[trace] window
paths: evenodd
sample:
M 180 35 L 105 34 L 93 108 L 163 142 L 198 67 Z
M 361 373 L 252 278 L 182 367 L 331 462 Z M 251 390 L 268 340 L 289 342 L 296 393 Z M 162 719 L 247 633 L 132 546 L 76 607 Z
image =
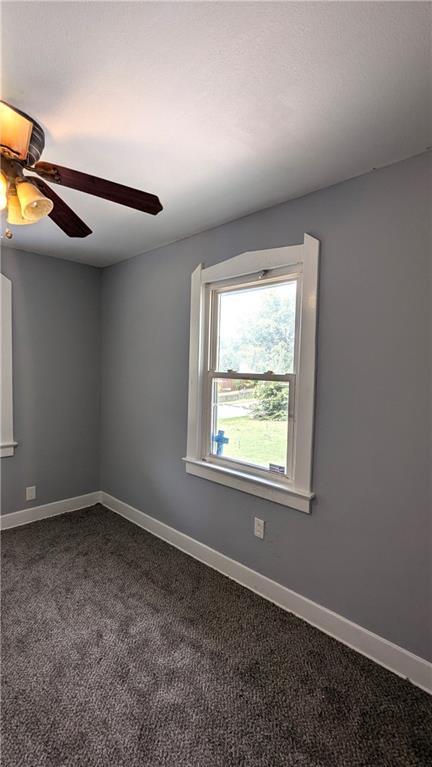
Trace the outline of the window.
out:
M 315 364 L 315 343 L 319 242 L 306 234 L 303 245 L 246 253 L 206 269 L 199 266 L 192 275 L 188 437 L 186 468 L 187 472 L 308 512 L 313 494 L 311 486 Z
M 16 443 L 13 438 L 13 404 L 12 381 L 12 304 L 11 300 L 12 292 L 12 288 L 10 280 L 1 273 L 1 321 L 0 332 L 1 354 L 1 408 L 0 431 L 0 457 L 13 456 Z
M 239 463 L 260 474 L 277 473 L 290 478 L 292 471 L 293 421 L 295 390 L 295 349 L 297 276 L 263 277 L 234 281 L 232 285 L 222 287 L 210 285 L 211 297 L 211 310 L 208 376 L 206 398 L 209 408 L 204 426 L 204 436 L 207 440 L 206 458 L 221 465 L 233 462 Z

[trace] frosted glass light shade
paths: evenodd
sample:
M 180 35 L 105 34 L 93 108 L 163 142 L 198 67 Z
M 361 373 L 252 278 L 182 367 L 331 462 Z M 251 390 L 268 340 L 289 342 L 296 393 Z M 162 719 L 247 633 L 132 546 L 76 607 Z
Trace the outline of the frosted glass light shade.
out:
M 18 198 L 21 208 L 21 212 L 23 217 L 31 222 L 35 222 L 48 215 L 53 210 L 53 202 L 43 195 L 35 185 L 28 181 L 20 181 L 16 186 Z
M 29 225 L 36 222 L 30 220 L 23 217 L 21 211 L 21 206 L 17 196 L 16 192 L 10 190 L 8 196 L 7 201 L 8 205 L 7 222 L 12 225 Z
M 2 211 L 6 208 L 7 204 L 7 193 L 8 183 L 6 175 L 2 172 L 0 172 L 0 211 Z

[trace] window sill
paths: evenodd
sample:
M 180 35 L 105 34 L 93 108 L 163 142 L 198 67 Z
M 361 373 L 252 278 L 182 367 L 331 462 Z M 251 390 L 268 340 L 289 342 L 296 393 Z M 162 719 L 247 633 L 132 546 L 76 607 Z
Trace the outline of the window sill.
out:
M 184 459 L 186 466 L 186 472 L 195 476 L 219 483 L 238 490 L 264 498 L 271 501 L 297 510 L 306 513 L 310 513 L 310 507 L 314 494 L 298 490 L 276 481 L 263 478 L 237 470 L 219 466 L 211 463 L 186 457 Z
M 15 448 L 17 444 L 17 442 L 11 442 L 9 443 L 5 443 L 0 445 L 0 458 L 13 456 L 15 451 Z

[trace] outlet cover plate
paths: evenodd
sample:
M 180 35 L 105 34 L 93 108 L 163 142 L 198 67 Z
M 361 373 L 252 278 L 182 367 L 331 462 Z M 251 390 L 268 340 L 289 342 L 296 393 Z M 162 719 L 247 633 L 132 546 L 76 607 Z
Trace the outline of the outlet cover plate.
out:
M 28 501 L 36 499 L 36 486 L 31 486 L 26 488 L 26 500 Z
M 262 539 L 264 538 L 265 524 L 264 520 L 263 520 L 256 517 L 254 519 L 254 535 L 259 538 Z

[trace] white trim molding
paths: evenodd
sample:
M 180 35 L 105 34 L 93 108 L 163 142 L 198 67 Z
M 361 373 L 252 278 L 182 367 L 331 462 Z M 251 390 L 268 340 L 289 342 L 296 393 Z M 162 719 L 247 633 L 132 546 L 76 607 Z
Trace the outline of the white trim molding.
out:
M 305 233 L 303 244 L 245 253 L 206 268 L 200 264 L 191 275 L 191 293 L 187 454 L 184 459 L 187 473 L 237 489 L 309 514 L 314 493 L 311 486 L 312 470 L 315 385 L 317 299 L 318 295 L 319 240 Z M 247 279 L 247 284 L 258 285 L 258 280 L 263 277 L 271 283 L 290 274 L 297 280 L 297 307 L 295 368 L 294 373 L 276 377 L 270 370 L 266 375 L 290 380 L 288 431 L 289 458 L 285 474 L 273 475 L 268 471 L 233 460 L 216 457 L 208 445 L 210 436 L 209 381 L 219 376 L 213 369 L 209 338 L 213 338 L 217 303 L 214 298 L 233 280 Z M 237 371 L 228 371 L 233 378 L 243 375 Z M 258 376 L 249 373 L 250 378 Z
M 0 529 L 5 530 L 28 524 L 36 521 L 89 507 L 94 505 L 100 502 L 101 496 L 100 491 L 95 491 L 87 494 L 29 508 L 6 514 L 0 515 Z
M 235 581 L 285 610 L 294 614 L 330 636 L 389 670 L 410 681 L 427 692 L 432 693 L 432 664 L 399 646 L 276 582 L 139 510 L 103 491 L 100 494 L 100 501 L 105 507 Z
M 16 444 L 13 434 L 13 397 L 12 374 L 12 283 L 5 275 L 1 273 L 1 291 L 0 295 L 1 309 L 0 341 L 1 349 L 1 406 L 0 429 L 0 458 L 13 456 Z
M 239 471 L 200 460 L 196 461 L 190 458 L 184 458 L 186 465 L 186 473 L 219 483 L 237 490 L 252 494 L 306 513 L 310 513 L 310 504 L 315 494 L 288 489 L 286 485 L 269 479 L 258 478 L 243 471 Z

